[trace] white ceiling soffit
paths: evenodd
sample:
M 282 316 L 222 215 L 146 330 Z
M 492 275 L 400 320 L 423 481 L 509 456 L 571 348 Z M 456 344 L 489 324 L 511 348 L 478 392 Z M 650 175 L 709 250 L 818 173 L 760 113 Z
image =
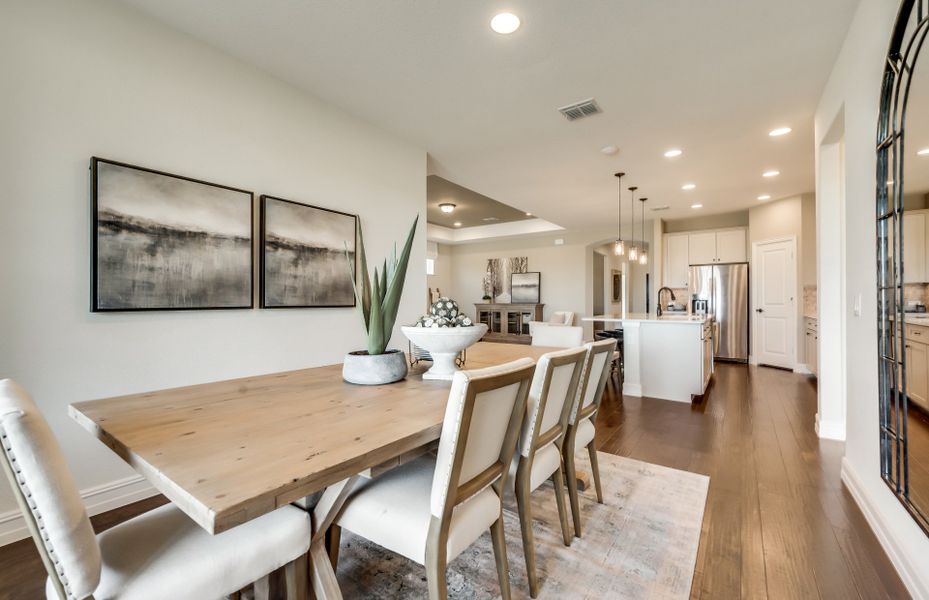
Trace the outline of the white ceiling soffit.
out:
M 564 228 L 542 219 L 535 218 L 525 220 L 488 225 L 453 229 L 429 223 L 427 225 L 427 241 L 453 245 L 462 243 L 546 233 L 563 230 Z
M 626 185 L 638 185 L 643 195 L 670 207 L 663 218 L 689 216 L 691 204 L 701 202 L 703 215 L 751 207 L 761 193 L 781 198 L 814 189 L 812 114 L 851 19 L 857 0 L 578 0 L 511 0 L 504 8 L 519 15 L 523 26 L 511 35 L 498 35 L 489 28 L 490 18 L 505 6 L 492 0 L 305 2 L 289 0 L 123 0 L 147 13 L 423 147 L 428 152 L 431 172 L 485 195 L 571 229 L 595 226 L 615 211 L 615 170 L 627 172 Z M 603 113 L 569 123 L 557 108 L 594 97 Z M 783 138 L 769 138 L 767 132 L 784 124 L 794 131 Z M 662 157 L 670 147 L 685 150 L 676 160 Z M 612 157 L 598 151 L 609 144 L 620 148 Z M 778 168 L 781 177 L 766 180 L 761 173 Z M 680 189 L 687 181 L 698 184 L 690 193 Z

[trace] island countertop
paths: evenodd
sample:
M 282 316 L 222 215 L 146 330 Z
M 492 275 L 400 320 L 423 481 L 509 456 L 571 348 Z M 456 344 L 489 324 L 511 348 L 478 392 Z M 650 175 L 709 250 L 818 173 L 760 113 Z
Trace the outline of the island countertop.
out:
M 653 323 L 687 325 L 702 325 L 714 318 L 710 315 L 704 316 L 697 315 L 677 314 L 666 314 L 659 317 L 650 313 L 629 313 L 624 316 L 620 314 L 608 314 L 596 315 L 589 317 L 585 317 L 581 320 L 588 322 L 625 323 Z

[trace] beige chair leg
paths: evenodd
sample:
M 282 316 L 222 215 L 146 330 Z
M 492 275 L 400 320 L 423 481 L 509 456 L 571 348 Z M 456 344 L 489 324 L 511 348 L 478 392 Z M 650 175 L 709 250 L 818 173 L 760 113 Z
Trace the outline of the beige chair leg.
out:
M 309 577 L 308 558 L 306 554 L 304 554 L 284 566 L 285 574 L 286 600 L 306 600 Z
M 526 564 L 531 598 L 536 598 L 538 594 L 538 582 L 536 572 L 536 565 L 532 527 L 531 500 L 531 493 L 529 489 L 529 468 L 524 469 L 520 468 L 517 473 L 516 484 L 516 497 Z
M 565 546 L 570 546 L 572 538 L 569 528 L 567 514 L 564 497 L 565 493 L 564 476 L 561 465 L 552 476 L 556 500 L 563 537 L 563 542 Z
M 254 592 L 254 600 L 270 600 L 270 593 L 271 583 L 270 585 L 271 578 L 269 574 L 254 582 L 253 588 Z
M 425 567 L 426 571 L 428 591 L 430 600 L 447 600 L 447 594 L 446 565 L 440 563 L 434 558 L 431 559 L 427 557 Z
M 491 527 L 491 534 L 502 600 L 510 600 L 511 596 L 509 577 L 509 569 L 507 559 L 503 517 L 501 511 L 501 516 Z
M 334 524 L 330 526 L 328 541 L 329 547 L 328 549 L 330 561 L 334 570 L 337 570 L 338 561 L 340 549 L 341 527 Z
M 598 503 L 603 504 L 603 499 L 597 453 L 595 446 L 595 442 L 591 441 L 587 448 L 589 455 L 596 493 Z
M 568 494 L 572 513 L 575 537 L 581 538 L 581 524 L 577 483 L 577 474 L 573 452 L 568 450 L 563 453 L 565 471 L 565 475 L 567 482 Z M 573 447 L 573 438 L 566 443 L 565 447 Z

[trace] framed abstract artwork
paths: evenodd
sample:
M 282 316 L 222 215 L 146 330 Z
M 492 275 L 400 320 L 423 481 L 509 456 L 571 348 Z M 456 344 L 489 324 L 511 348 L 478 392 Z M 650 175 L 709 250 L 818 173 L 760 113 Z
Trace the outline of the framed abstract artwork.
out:
M 95 157 L 91 161 L 92 187 L 92 312 L 253 308 L 253 194 L 248 191 Z
M 513 273 L 511 276 L 511 302 L 521 304 L 536 304 L 540 303 L 540 272 L 528 272 L 524 273 Z
M 265 308 L 355 307 L 355 297 L 352 276 L 355 271 L 356 255 L 357 216 L 329 209 L 317 207 L 270 196 L 261 196 L 261 261 L 260 306 Z

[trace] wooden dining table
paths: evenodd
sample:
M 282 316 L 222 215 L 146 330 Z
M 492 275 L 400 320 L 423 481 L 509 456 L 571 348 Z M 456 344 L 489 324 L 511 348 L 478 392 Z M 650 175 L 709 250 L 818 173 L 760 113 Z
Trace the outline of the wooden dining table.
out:
M 75 403 L 70 406 L 70 416 L 110 448 L 201 527 L 214 535 L 287 505 L 296 502 L 312 511 L 313 533 L 310 549 L 310 584 L 317 599 L 342 597 L 324 545 L 324 536 L 360 474 L 399 463 L 403 457 L 439 439 L 451 382 L 422 379 L 430 363 L 414 365 L 406 379 L 390 385 L 360 387 L 341 380 L 341 365 L 304 369 Z M 468 349 L 465 369 L 493 366 L 525 357 L 536 359 L 555 348 L 480 342 Z

